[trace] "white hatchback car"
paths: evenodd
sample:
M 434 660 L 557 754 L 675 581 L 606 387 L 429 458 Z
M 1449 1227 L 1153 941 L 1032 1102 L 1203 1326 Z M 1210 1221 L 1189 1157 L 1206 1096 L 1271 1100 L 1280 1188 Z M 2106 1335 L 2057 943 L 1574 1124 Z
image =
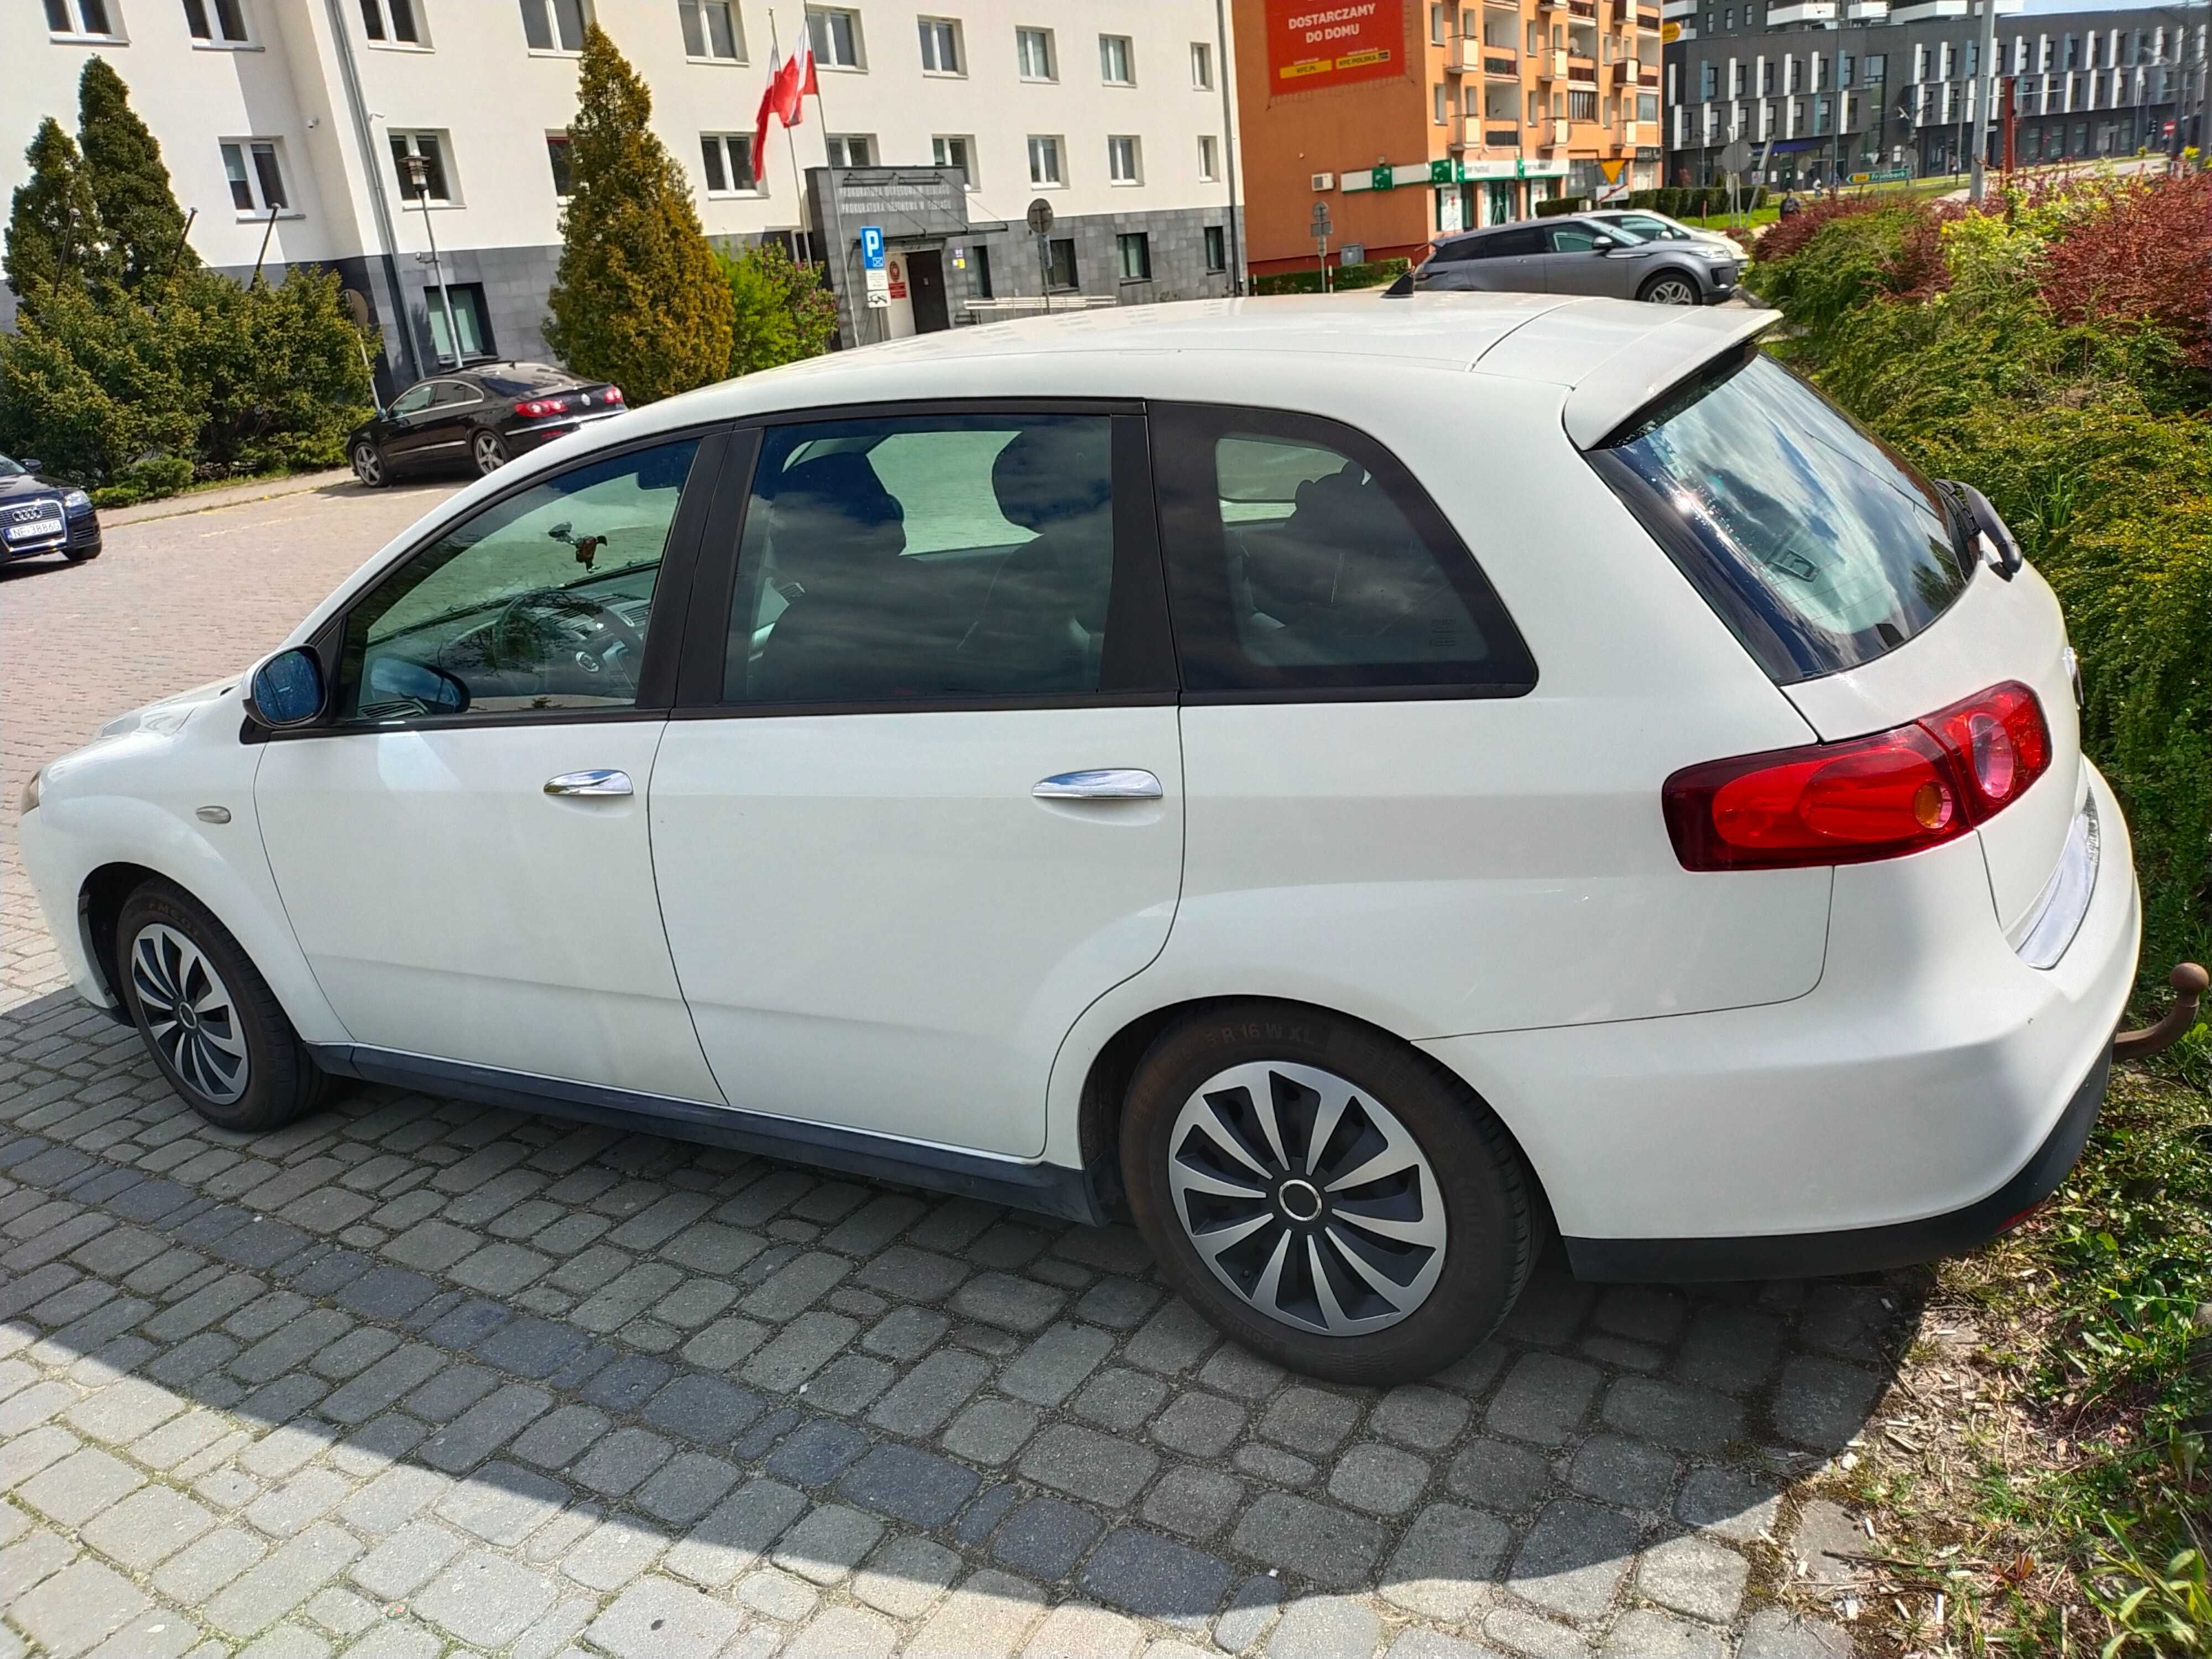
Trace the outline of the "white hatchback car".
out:
M 212 1121 L 251 1129 L 292 1119 L 331 1078 L 364 1079 L 725 1144 L 1088 1221 L 1130 1213 L 1180 1291 L 1248 1345 L 1308 1373 L 1376 1383 L 1433 1371 L 1497 1326 L 1554 1227 L 1576 1271 L 1601 1279 L 1752 1278 L 1878 1267 L 1974 1245 L 2049 1194 L 2079 1153 L 2100 1098 L 2140 932 L 2128 834 L 2106 783 L 2081 757 L 2060 609 L 1972 492 L 1925 482 L 1753 344 L 1767 314 L 1510 295 L 1349 308 L 1323 301 L 1201 302 L 975 327 L 829 357 L 647 407 L 501 469 L 379 552 L 253 673 L 126 714 L 33 781 L 24 857 L 77 987 L 139 1030 L 173 1085 Z

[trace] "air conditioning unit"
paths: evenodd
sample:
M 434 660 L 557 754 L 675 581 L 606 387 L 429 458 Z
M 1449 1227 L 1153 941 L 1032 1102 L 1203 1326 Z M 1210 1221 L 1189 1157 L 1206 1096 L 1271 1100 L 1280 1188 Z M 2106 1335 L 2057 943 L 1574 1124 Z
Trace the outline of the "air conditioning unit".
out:
M 1334 190 L 1336 184 L 1336 176 L 1332 173 L 1316 173 L 1310 176 L 1310 189 L 1316 193 Z

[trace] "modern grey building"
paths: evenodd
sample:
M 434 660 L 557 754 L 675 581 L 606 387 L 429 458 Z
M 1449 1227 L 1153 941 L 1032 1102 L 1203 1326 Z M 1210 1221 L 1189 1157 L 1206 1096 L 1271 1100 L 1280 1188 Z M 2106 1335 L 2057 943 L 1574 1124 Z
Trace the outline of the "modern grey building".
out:
M 1665 14 L 1680 31 L 1664 55 L 1668 182 L 1704 184 L 1723 179 L 1722 149 L 1740 137 L 1766 162 L 1760 183 L 1800 185 L 1903 169 L 1916 176 L 1960 171 L 1971 162 L 1983 16 L 1973 0 L 1668 0 Z M 2015 161 L 2021 166 L 2166 152 L 2199 142 L 2204 89 L 2207 10 L 2203 5 L 2100 9 L 2027 15 L 2021 0 L 1996 0 L 1995 98 L 1988 159 L 2001 161 L 2005 85 L 2012 90 Z

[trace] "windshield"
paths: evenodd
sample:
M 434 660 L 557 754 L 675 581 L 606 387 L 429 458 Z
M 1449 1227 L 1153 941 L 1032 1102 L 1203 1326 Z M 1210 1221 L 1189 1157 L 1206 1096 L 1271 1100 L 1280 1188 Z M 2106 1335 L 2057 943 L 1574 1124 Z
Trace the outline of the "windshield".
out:
M 1603 218 L 1595 222 L 1595 226 L 1623 242 L 1633 245 L 1654 240 L 1653 231 L 1650 227 L 1628 219 Z
M 11 459 L 4 455 L 0 455 L 0 479 L 7 478 L 23 475 L 27 470 Z
M 1765 356 L 1756 354 L 1693 382 L 1591 456 L 1599 469 L 1775 679 L 1784 684 L 1856 666 L 1917 635 L 1950 605 L 1969 580 L 1975 564 L 1954 510 L 1918 473 L 1797 377 Z

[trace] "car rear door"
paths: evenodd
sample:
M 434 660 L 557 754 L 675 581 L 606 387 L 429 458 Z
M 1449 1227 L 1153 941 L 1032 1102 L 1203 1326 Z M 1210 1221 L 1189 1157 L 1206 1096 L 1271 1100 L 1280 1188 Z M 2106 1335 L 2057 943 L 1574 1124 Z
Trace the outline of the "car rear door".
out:
M 1158 956 L 1176 909 L 1182 859 L 1182 767 L 1143 415 L 1130 405 L 994 401 L 768 423 L 750 477 L 731 493 L 731 523 L 711 534 L 687 633 L 684 682 L 653 777 L 651 836 L 663 919 L 684 995 L 714 1075 L 732 1105 L 828 1128 L 1018 1158 L 1042 1152 L 1053 1056 L 1085 1006 Z

